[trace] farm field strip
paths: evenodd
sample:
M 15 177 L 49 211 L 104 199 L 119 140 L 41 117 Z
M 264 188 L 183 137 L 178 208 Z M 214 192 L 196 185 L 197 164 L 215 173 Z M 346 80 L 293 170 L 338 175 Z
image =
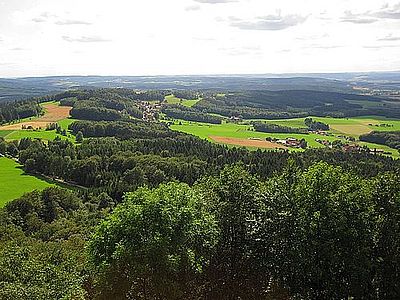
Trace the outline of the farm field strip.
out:
M 44 115 L 34 119 L 13 124 L 1 126 L 0 130 L 21 130 L 23 126 L 31 126 L 36 129 L 39 128 L 45 128 L 48 124 L 52 123 L 68 118 L 70 114 L 71 107 L 65 106 L 60 106 L 54 102 L 50 103 L 43 104 L 43 108 L 46 110 Z
M 240 138 L 225 137 L 217 136 L 210 136 L 211 139 L 216 142 L 219 143 L 239 146 L 246 147 L 272 149 L 286 149 L 288 148 L 280 144 L 263 140 L 246 139 Z

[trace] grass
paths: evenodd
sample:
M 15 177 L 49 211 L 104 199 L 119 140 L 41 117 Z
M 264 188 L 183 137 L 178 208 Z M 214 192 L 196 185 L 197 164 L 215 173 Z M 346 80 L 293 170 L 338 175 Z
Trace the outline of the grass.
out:
M 191 107 L 195 105 L 195 104 L 201 100 L 202 99 L 198 99 L 192 100 L 182 99 L 178 98 L 173 95 L 169 95 L 165 97 L 166 102 L 169 104 L 180 104 L 187 107 Z
M 273 137 L 279 139 L 283 139 L 287 137 L 293 137 L 299 139 L 304 138 L 308 142 L 309 146 L 314 147 L 324 147 L 315 141 L 316 138 L 321 138 L 321 136 L 316 134 L 289 134 L 269 133 L 265 133 L 253 131 L 252 126 L 232 123 L 212 124 L 205 123 L 189 122 L 180 120 L 182 125 L 179 125 L 179 122 L 175 122 L 175 124 L 171 125 L 171 129 L 195 135 L 203 139 L 212 140 L 209 136 L 220 136 L 227 137 L 248 139 L 249 138 L 260 138 Z M 338 138 L 332 137 L 326 137 L 326 139 L 333 140 Z
M 348 136 L 352 136 L 358 138 L 359 135 L 373 131 L 400 131 L 400 120 L 393 119 L 389 119 L 384 117 L 368 116 L 363 117 L 345 118 L 317 117 L 312 117 L 314 120 L 329 124 L 333 133 L 344 134 Z M 260 121 L 286 126 L 300 128 L 305 128 L 304 118 L 295 118 L 293 119 L 267 120 L 257 120 Z M 378 126 L 381 124 L 389 124 L 393 127 L 384 127 Z
M 49 140 L 53 140 L 57 137 L 60 137 L 62 139 L 68 139 L 72 142 L 75 142 L 75 137 L 68 133 L 67 137 L 57 134 L 55 130 L 50 131 L 46 131 L 44 128 L 40 130 L 0 130 L 0 137 L 4 137 L 5 139 L 10 141 L 15 140 L 19 140 L 23 138 L 27 138 Z M 70 118 L 66 118 L 57 122 L 62 128 L 68 130 L 69 125 L 78 120 Z M 22 119 L 18 122 L 29 121 L 34 121 L 37 117 L 32 117 L 30 118 Z M 60 104 L 56 101 L 41 103 L 41 106 L 49 104 Z
M 57 122 L 61 127 L 63 129 L 64 129 L 68 130 L 68 126 L 74 122 L 79 120 L 68 118 L 66 119 L 64 119 Z
M 47 131 L 43 129 L 41 130 L 17 130 L 13 131 L 7 130 L 0 130 L 0 137 L 4 137 L 5 139 L 10 141 L 15 140 L 19 140 L 23 138 L 41 139 L 46 140 L 53 140 L 57 137 L 60 137 L 62 139 L 68 139 L 72 142 L 75 142 L 75 137 L 71 134 L 67 132 L 67 137 L 59 134 L 57 134 L 55 130 Z M 62 128 L 68 130 L 68 125 L 77 120 L 68 118 L 68 119 L 61 120 L 57 122 Z
M 15 130 L 17 131 L 13 131 L 4 137 L 6 140 L 10 141 L 15 140 L 19 140 L 23 138 L 39 139 L 48 140 L 53 140 L 57 137 L 59 137 L 62 139 L 68 139 L 73 142 L 75 141 L 75 138 L 70 134 L 66 137 L 62 135 L 58 134 L 57 134 L 55 130 L 50 131 L 42 130 Z
M 4 137 L 13 132 L 12 130 L 0 130 L 0 137 Z
M 21 167 L 22 166 L 10 158 L 0 157 L 0 207 L 2 207 L 8 202 L 21 196 L 25 193 L 30 192 L 36 189 L 41 190 L 55 185 L 46 181 L 30 175 L 25 174 Z

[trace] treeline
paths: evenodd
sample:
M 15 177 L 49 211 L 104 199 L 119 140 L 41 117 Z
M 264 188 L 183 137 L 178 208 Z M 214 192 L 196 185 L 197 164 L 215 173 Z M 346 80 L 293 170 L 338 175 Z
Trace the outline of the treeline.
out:
M 308 134 L 307 130 L 303 128 L 297 128 L 285 126 L 258 121 L 251 123 L 255 130 L 260 132 L 273 133 L 293 133 Z
M 42 109 L 38 102 L 31 100 L 27 100 L 23 101 L 7 102 L 0 104 L 0 124 L 6 123 L 19 120 L 25 118 L 38 116 L 42 113 Z
M 167 117 L 177 119 L 181 119 L 189 121 L 208 123 L 216 124 L 220 124 L 223 118 L 216 116 L 212 115 L 195 110 L 195 109 L 178 104 L 174 104 L 172 105 L 165 105 L 161 111 L 166 114 Z
M 400 151 L 400 131 L 373 131 L 373 132 L 366 134 L 360 136 L 359 139 L 362 141 L 373 143 L 377 144 L 386 145 L 394 149 L 396 149 Z
M 321 130 L 323 131 L 327 131 L 330 129 L 329 125 L 322 122 L 316 121 L 315 121 L 311 118 L 305 118 L 304 122 L 306 126 L 307 126 L 309 130 L 313 131 L 317 131 Z
M 153 90 L 139 91 L 131 89 L 115 88 L 101 88 L 97 89 L 72 90 L 57 94 L 53 96 L 54 100 L 60 100 L 66 98 L 76 98 L 79 100 L 84 100 L 92 98 L 107 99 L 121 99 L 137 101 L 148 101 L 155 100 L 162 101 L 165 97 L 167 95 L 171 94 L 171 91 L 163 90 Z
M 110 122 L 102 121 L 98 122 L 86 121 L 77 121 L 69 125 L 69 128 L 75 136 L 79 131 L 83 133 L 84 137 L 115 137 L 123 139 L 134 138 L 144 138 L 148 139 L 153 138 L 157 138 L 174 137 L 179 135 L 179 133 L 168 129 L 167 125 L 163 123 L 148 123 L 137 120 L 127 120 L 123 121 L 118 121 Z
M 115 207 L 113 199 L 103 193 L 95 197 L 83 194 L 79 197 L 71 192 L 54 188 L 28 194 L 8 204 L 0 212 L 0 298 L 11 299 L 124 299 L 129 298 L 168 299 L 397 299 L 400 295 L 400 254 L 398 250 L 400 243 L 400 178 L 397 172 L 387 172 L 365 179 L 325 163 L 314 164 L 303 170 L 290 159 L 279 172 L 264 181 L 244 169 L 245 165 L 228 166 L 215 175 L 203 177 L 192 186 L 176 182 L 163 184 L 155 188 L 144 187 L 125 195 L 125 201 Z

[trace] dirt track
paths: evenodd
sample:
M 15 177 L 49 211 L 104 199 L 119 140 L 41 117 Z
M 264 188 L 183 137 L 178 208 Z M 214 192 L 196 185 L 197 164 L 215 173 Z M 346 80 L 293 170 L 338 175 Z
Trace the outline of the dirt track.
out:
M 37 128 L 45 128 L 48 124 L 56 122 L 69 117 L 70 113 L 71 107 L 67 106 L 59 106 L 55 104 L 52 103 L 48 104 L 44 104 L 43 107 L 46 111 L 44 115 L 31 121 L 28 121 L 9 125 L 1 126 L 0 130 L 21 130 L 23 126 L 31 126 L 36 129 Z
M 286 147 L 280 144 L 263 140 L 254 140 L 248 139 L 234 138 L 228 137 L 214 136 L 210 136 L 210 138 L 216 142 L 226 144 L 241 146 L 248 147 L 253 147 L 271 149 L 276 149 L 274 148 L 283 149 L 287 149 Z

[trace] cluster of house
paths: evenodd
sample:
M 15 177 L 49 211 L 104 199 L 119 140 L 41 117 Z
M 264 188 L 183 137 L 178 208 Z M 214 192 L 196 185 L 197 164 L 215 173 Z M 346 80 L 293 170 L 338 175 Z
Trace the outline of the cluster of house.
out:
M 332 134 L 327 131 L 321 130 L 308 130 L 308 133 L 319 134 L 317 135 L 328 136 L 332 136 Z
M 335 148 L 343 150 L 345 152 L 368 152 L 376 154 L 381 154 L 385 153 L 385 151 L 381 149 L 369 149 L 369 148 L 365 146 L 361 146 L 355 143 L 344 143 L 340 140 L 336 140 L 332 142 L 327 140 L 315 139 L 315 141 L 329 148 Z
M 229 118 L 231 122 L 241 122 L 242 121 L 242 117 L 240 116 L 232 116 Z
M 393 127 L 393 124 L 388 124 L 384 123 L 378 124 L 373 124 L 369 123 L 368 125 L 370 126 L 381 127 Z
M 157 119 L 157 115 L 161 109 L 161 104 L 159 103 L 151 103 L 147 101 L 142 101 L 139 103 L 139 107 L 143 112 L 143 117 L 142 117 L 144 121 L 154 121 Z
M 301 139 L 301 140 L 295 138 L 289 137 L 285 139 L 278 139 L 271 137 L 267 137 L 266 140 L 269 141 L 277 143 L 288 147 L 297 148 L 304 148 L 306 147 L 306 143 L 305 141 Z

